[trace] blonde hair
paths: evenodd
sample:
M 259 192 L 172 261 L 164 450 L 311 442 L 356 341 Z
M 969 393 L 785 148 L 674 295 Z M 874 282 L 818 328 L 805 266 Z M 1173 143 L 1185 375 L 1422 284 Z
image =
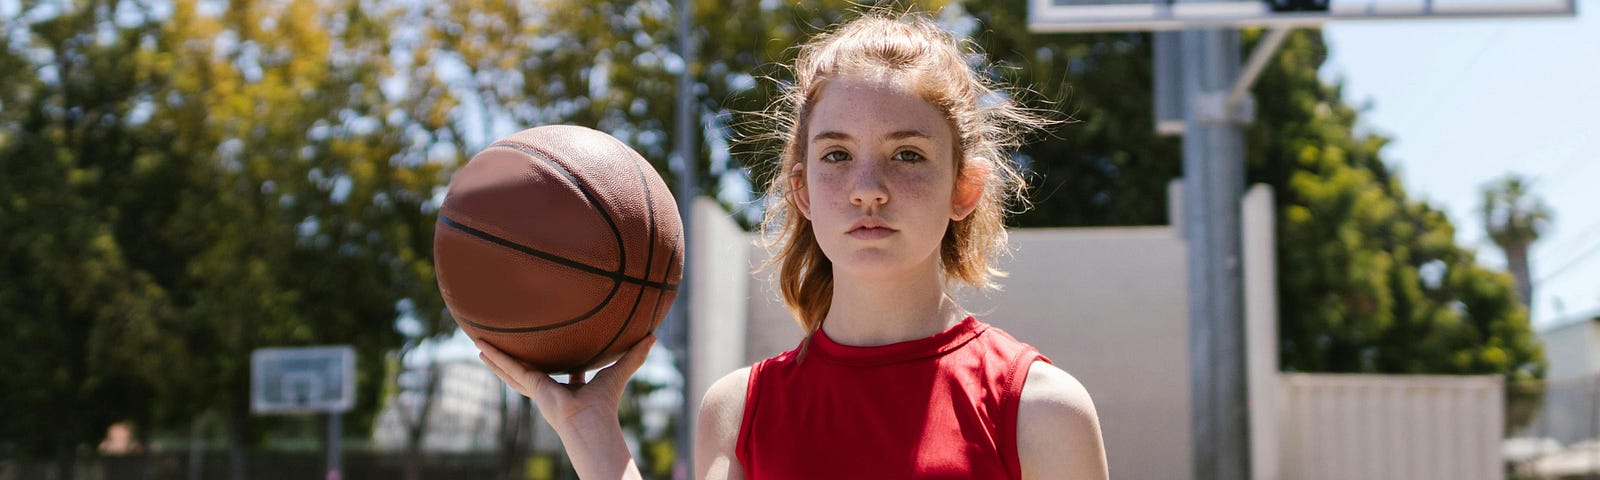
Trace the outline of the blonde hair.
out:
M 901 81 L 945 115 L 955 135 L 956 185 L 973 181 L 969 172 L 987 170 L 980 199 L 972 213 L 948 227 L 940 244 L 941 271 L 946 283 L 959 282 L 980 289 L 997 288 L 991 279 L 1005 276 L 991 263 L 1008 245 L 1003 219 L 1014 202 L 1026 206 L 1024 179 L 1013 166 L 1008 152 L 1020 145 L 1019 130 L 1033 129 L 1053 122 L 1019 106 L 993 83 L 979 76 L 959 42 L 925 16 L 871 11 L 801 44 L 793 69 L 794 78 L 765 116 L 776 124 L 768 137 L 783 144 L 775 174 L 765 190 L 770 203 L 762 223 L 765 246 L 776 253 L 762 268 L 776 267 L 783 300 L 803 329 L 807 339 L 819 329 L 830 308 L 833 285 L 833 267 L 816 240 L 810 220 L 800 213 L 789 185 L 797 180 L 795 165 L 806 160 L 805 141 L 810 111 L 818 92 L 831 79 L 849 74 Z M 969 169 L 970 162 L 982 162 L 978 169 Z M 975 52 L 970 58 L 983 58 Z

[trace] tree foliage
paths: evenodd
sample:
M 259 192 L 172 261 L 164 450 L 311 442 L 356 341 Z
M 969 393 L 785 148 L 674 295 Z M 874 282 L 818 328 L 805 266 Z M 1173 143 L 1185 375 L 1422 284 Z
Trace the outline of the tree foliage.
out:
M 1031 185 L 1033 207 L 1012 219 L 1015 226 L 1025 227 L 1167 224 L 1167 183 L 1181 175 L 1181 145 L 1176 137 L 1158 136 L 1154 130 L 1151 39 L 1147 33 L 1035 34 L 1027 32 L 1026 1 L 969 1 L 963 3 L 982 27 L 972 35 L 996 66 L 989 74 L 1026 93 L 1022 98 L 1035 108 L 1050 111 L 1069 122 L 1029 141 L 1019 153 Z
M 1553 215 L 1549 207 L 1538 197 L 1532 193 L 1531 182 L 1519 175 L 1511 174 L 1481 188 L 1482 201 L 1479 210 L 1485 230 L 1504 254 L 1520 301 L 1531 310 L 1533 295 L 1531 268 L 1528 252 L 1531 245 L 1538 240 L 1551 223 Z
M 1410 373 L 1500 373 L 1510 382 L 1541 378 L 1545 364 L 1541 347 L 1532 334 L 1526 309 L 1515 300 L 1508 275 L 1478 266 L 1473 251 L 1456 244 L 1454 226 L 1442 212 L 1408 196 L 1399 178 L 1382 158 L 1381 149 L 1388 140 L 1376 135 L 1357 135 L 1358 112 L 1342 100 L 1339 86 L 1325 84 L 1316 76 L 1327 51 L 1319 31 L 1300 31 L 1293 34 L 1255 89 L 1260 118 L 1247 135 L 1251 179 L 1274 185 L 1279 193 L 1279 261 L 1282 352 L 1285 367 L 1307 371 Z
M 23 455 L 69 455 L 76 443 L 95 441 L 110 421 L 131 418 L 151 426 L 182 425 L 205 411 L 231 418 L 237 443 L 253 440 L 247 415 L 249 355 L 255 347 L 350 343 L 358 350 L 358 405 L 352 428 L 364 429 L 375 407 L 383 354 L 400 343 L 393 323 L 401 313 L 438 318 L 431 268 L 432 200 L 455 156 L 429 158 L 429 146 L 439 142 L 447 107 L 427 79 L 395 71 L 388 23 L 394 13 L 349 2 L 276 1 L 270 2 L 138 4 L 126 2 L 28 4 L 19 20 L 6 22 L 5 73 L 0 122 L 4 175 L 0 175 L 6 278 L 0 281 L 0 310 L 7 320 L 0 350 L 38 368 L 5 377 L 7 391 L 28 394 L 0 396 L 1 409 L 35 415 L 4 415 L 0 442 L 14 443 Z M 403 93 L 384 84 L 410 80 Z M 43 428 L 67 418 L 71 428 Z
M 0 440 L 24 455 L 67 455 L 82 439 L 91 438 L 117 418 L 145 418 L 160 362 L 139 354 L 139 349 L 161 345 L 160 328 L 174 310 L 157 278 L 141 269 L 118 235 L 148 205 L 128 201 L 149 172 L 134 159 L 156 145 L 128 118 L 134 98 L 149 92 L 149 85 L 126 81 L 144 72 L 133 60 L 139 38 L 150 29 L 122 29 L 95 36 L 93 14 L 79 12 L 35 20 L 27 36 L 13 34 L 15 22 L 7 22 L 0 54 L 0 233 L 0 259 L 5 277 L 0 284 L 0 358 L 15 369 L 0 377 Z

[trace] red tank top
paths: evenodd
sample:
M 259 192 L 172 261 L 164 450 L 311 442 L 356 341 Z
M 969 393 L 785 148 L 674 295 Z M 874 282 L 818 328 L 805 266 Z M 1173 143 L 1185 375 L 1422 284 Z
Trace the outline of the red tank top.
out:
M 736 453 L 750 480 L 798 479 L 975 478 L 1020 478 L 1016 425 L 1020 394 L 1029 366 L 1036 360 L 1049 361 L 1034 348 L 989 325 L 970 317 L 933 337 L 876 347 L 856 347 L 837 344 L 819 330 L 812 338 L 804 362 L 798 361 L 798 348 L 755 364 L 750 372 L 745 406 Z

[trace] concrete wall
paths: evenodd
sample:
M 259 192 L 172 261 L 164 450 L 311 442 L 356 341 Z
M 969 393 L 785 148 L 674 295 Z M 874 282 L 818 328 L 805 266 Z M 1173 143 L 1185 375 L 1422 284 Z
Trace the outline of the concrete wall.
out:
M 1243 270 L 1246 364 L 1251 477 L 1255 480 L 1281 480 L 1281 399 L 1278 350 L 1278 315 L 1274 207 L 1271 188 L 1258 184 L 1247 192 L 1242 202 L 1241 229 Z
M 708 388 L 719 378 L 731 371 L 748 364 L 744 352 L 750 296 L 749 236 L 712 200 L 700 196 L 693 201 L 692 221 L 687 232 L 686 270 L 689 276 L 688 300 L 692 357 L 685 399 L 689 405 L 698 406 Z M 696 425 L 698 408 L 693 408 L 684 425 Z
M 773 266 L 754 273 L 750 286 L 750 302 L 747 308 L 749 323 L 744 351 L 744 366 L 796 347 L 803 335 L 800 326 L 781 301 L 781 293 L 774 277 L 776 270 Z M 772 257 L 769 251 L 756 243 L 756 237 L 752 235 L 749 257 L 754 268 L 761 268 Z
M 1168 227 L 1056 229 L 1015 230 L 1011 233 L 1014 254 L 999 265 L 1011 275 L 1001 281 L 1003 290 L 983 294 L 964 291 L 957 299 L 980 318 L 1037 347 L 1059 367 L 1075 376 L 1090 392 L 1098 410 L 1110 468 L 1115 478 L 1183 479 L 1191 476 L 1192 462 L 1188 352 L 1186 250 L 1178 232 Z

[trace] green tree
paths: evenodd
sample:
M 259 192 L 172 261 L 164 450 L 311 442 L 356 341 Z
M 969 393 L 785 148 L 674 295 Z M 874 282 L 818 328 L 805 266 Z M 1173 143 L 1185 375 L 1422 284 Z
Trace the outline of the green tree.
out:
M 1528 181 L 1519 175 L 1512 174 L 1484 187 L 1481 191 L 1483 201 L 1480 208 L 1485 230 L 1504 254 L 1518 294 L 1518 298 L 1525 307 L 1531 309 L 1533 289 L 1528 251 L 1531 245 L 1538 240 L 1551 221 L 1552 213 L 1543 201 L 1530 192 Z
M 687 67 L 694 82 L 695 121 L 705 128 L 696 157 L 700 192 L 718 192 L 724 171 L 738 176 L 743 168 L 758 169 L 770 160 L 762 155 L 771 145 L 739 143 L 755 147 L 729 155 L 722 147 L 738 140 L 735 128 L 750 120 L 741 114 L 763 110 L 778 93 L 763 77 L 782 78 L 788 74 L 777 66 L 794 55 L 792 45 L 845 16 L 851 8 L 865 8 L 862 4 L 843 0 L 811 0 L 795 2 L 742 2 L 694 1 L 694 34 L 699 41 L 698 56 L 686 63 L 677 50 L 674 3 L 663 1 L 640 2 L 624 0 L 588 1 L 561 0 L 542 4 L 538 10 L 526 10 L 515 4 L 472 2 L 433 6 L 421 15 L 427 45 L 442 65 L 465 71 L 451 84 L 460 97 L 475 100 L 452 111 L 457 127 L 476 126 L 479 131 L 457 131 L 461 147 L 470 154 L 498 137 L 535 125 L 565 123 L 589 126 L 610 133 L 636 149 L 654 165 L 669 185 L 678 185 L 667 158 L 672 149 L 677 74 Z M 917 2 L 932 9 L 947 2 Z
M 399 9 L 362 8 L 355 2 L 294 2 L 233 2 L 217 15 L 202 13 L 193 2 L 177 2 L 151 61 L 177 73 L 158 98 L 170 99 L 152 120 L 172 136 L 173 157 L 198 159 L 188 174 L 196 182 L 165 224 L 166 241 L 187 264 L 170 279 L 186 318 L 190 361 L 183 386 L 196 411 L 214 411 L 228 419 L 235 477 L 243 476 L 242 448 L 260 440 L 262 420 L 248 416 L 248 355 L 256 347 L 328 343 L 352 343 L 358 352 L 357 405 L 349 430 L 365 431 L 376 408 L 384 373 L 384 354 L 403 343 L 393 324 L 403 314 L 417 317 L 430 331 L 438 328 L 438 298 L 431 272 L 432 199 L 443 182 L 442 170 L 458 161 L 456 156 L 429 157 L 429 149 L 445 131 L 439 110 L 449 105 L 431 77 L 396 73 L 388 28 Z M 390 97 L 382 82 L 389 80 L 408 81 L 404 100 Z
M 44 15 L 29 7 L 18 21 L 8 20 L 0 30 L 0 115 L 0 237 L 0 351 L 0 360 L 13 367 L 0 381 L 0 440 L 23 458 L 54 457 L 58 478 L 71 478 L 78 444 L 103 434 L 107 425 L 123 418 L 146 422 L 158 363 L 136 352 L 165 343 L 157 327 L 172 310 L 160 285 L 130 261 L 132 253 L 117 240 L 118 226 L 137 211 L 140 205 L 120 205 L 143 172 L 132 159 L 152 146 L 129 111 L 136 98 L 147 93 L 146 86 L 129 80 L 141 73 L 131 55 L 149 28 L 104 26 L 89 9 Z
M 1279 224 L 1280 317 L 1285 368 L 1306 371 L 1408 373 L 1500 373 L 1511 383 L 1542 377 L 1545 363 L 1541 347 L 1532 335 L 1527 310 L 1515 301 L 1507 275 L 1477 265 L 1473 251 L 1457 245 L 1453 225 L 1440 211 L 1410 197 L 1380 155 L 1386 138 L 1355 135 L 1358 112 L 1342 100 L 1339 87 L 1325 84 L 1316 76 L 1327 52 L 1319 31 L 1300 31 L 1293 34 L 1255 88 L 1259 118 L 1248 134 L 1251 178 L 1271 184 L 1278 190 Z
M 982 26 L 972 35 L 996 66 L 989 74 L 1033 93 L 1021 98 L 1038 109 L 1054 112 L 1069 122 L 1033 138 L 1018 153 L 1030 183 L 1032 208 L 1013 218 L 1013 226 L 1024 227 L 1167 224 L 1167 188 L 1170 181 L 1181 176 L 1181 143 L 1177 137 L 1160 136 L 1154 131 L 1151 38 L 1148 33 L 1028 34 L 1026 1 L 969 1 L 961 3 Z
M 155 426 L 178 426 L 208 412 L 228 420 L 236 457 L 273 422 L 248 417 L 248 353 L 260 346 L 350 343 L 359 351 L 358 400 L 351 430 L 365 430 L 376 405 L 385 352 L 401 345 L 394 320 L 407 315 L 436 331 L 441 309 L 431 272 L 432 202 L 458 156 L 429 149 L 447 135 L 444 113 L 454 104 L 433 76 L 395 69 L 394 62 L 412 62 L 418 51 L 394 52 L 389 23 L 400 11 L 342 2 L 230 2 L 220 11 L 202 11 L 195 2 L 175 2 L 160 9 L 135 3 L 27 4 L 20 19 L 4 22 L 6 47 L 0 54 L 0 166 L 0 210 L 6 278 L 0 280 L 0 315 L 27 320 L 0 325 L 0 351 L 30 368 L 4 378 L 5 397 L 0 443 L 15 444 L 23 456 L 53 454 L 68 466 L 77 445 L 97 440 L 109 422 L 130 418 Z

